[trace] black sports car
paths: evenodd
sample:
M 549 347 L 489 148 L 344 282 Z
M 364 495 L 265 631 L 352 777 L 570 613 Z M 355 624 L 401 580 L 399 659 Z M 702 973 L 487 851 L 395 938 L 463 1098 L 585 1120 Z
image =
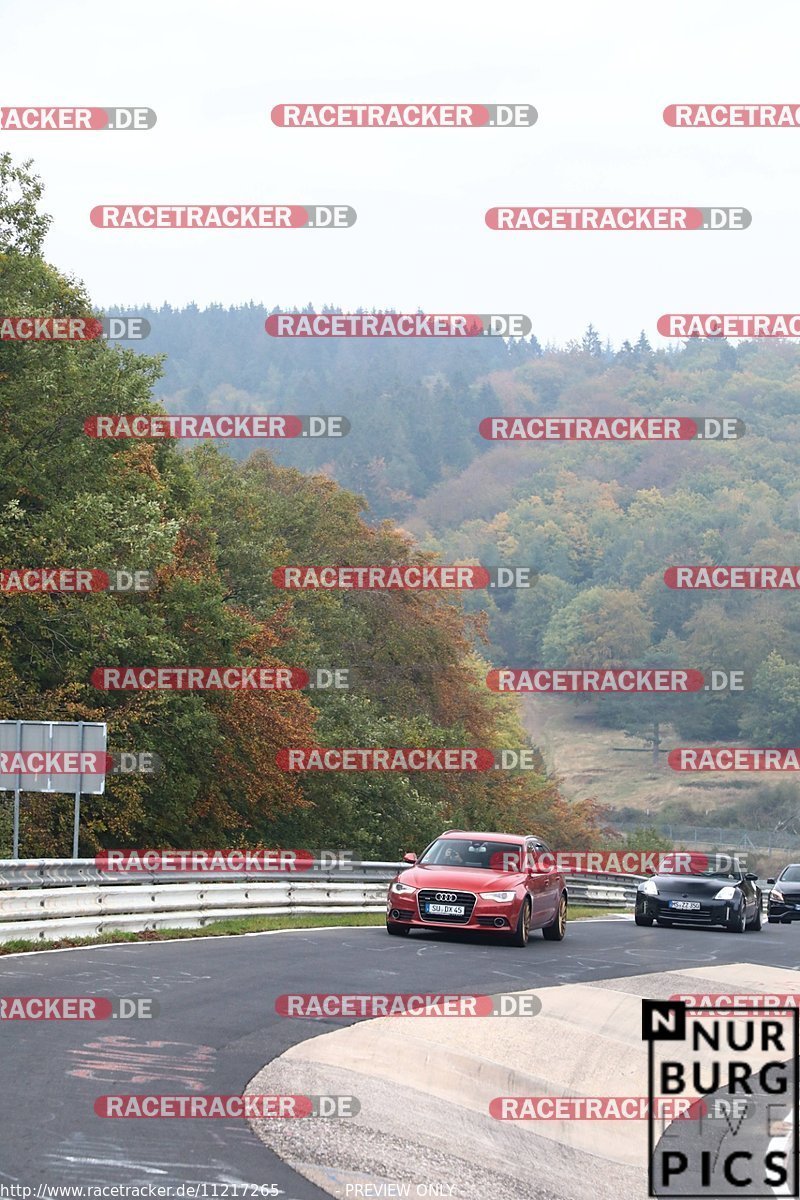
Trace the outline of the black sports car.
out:
M 768 922 L 773 923 L 788 923 L 794 920 L 800 920 L 800 864 L 789 864 L 776 879 L 768 878 L 767 883 L 773 886 L 768 899 Z
M 731 866 L 718 867 L 710 855 L 708 869 L 691 874 L 657 874 L 638 885 L 635 906 L 635 924 L 649 927 L 654 921 L 665 927 L 675 923 L 698 926 L 722 926 L 733 933 L 761 929 L 762 892 L 756 885 L 757 875 L 743 873 L 737 860 L 730 860 Z

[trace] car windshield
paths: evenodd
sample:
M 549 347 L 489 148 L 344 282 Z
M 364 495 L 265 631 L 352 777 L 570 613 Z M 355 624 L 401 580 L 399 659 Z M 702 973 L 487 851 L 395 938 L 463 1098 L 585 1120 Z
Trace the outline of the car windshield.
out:
M 704 877 L 712 879 L 722 879 L 727 881 L 738 882 L 742 880 L 742 872 L 737 863 L 719 864 L 709 861 L 708 866 L 693 865 L 691 869 L 690 874 L 696 877 Z
M 800 864 L 792 864 L 787 866 L 781 874 L 780 879 L 787 882 L 796 882 L 800 881 Z
M 503 871 L 519 871 L 524 851 L 521 844 L 489 840 L 479 840 L 448 838 L 440 838 L 435 841 L 422 856 L 419 861 L 419 865 L 434 865 L 444 867 L 470 867 Z

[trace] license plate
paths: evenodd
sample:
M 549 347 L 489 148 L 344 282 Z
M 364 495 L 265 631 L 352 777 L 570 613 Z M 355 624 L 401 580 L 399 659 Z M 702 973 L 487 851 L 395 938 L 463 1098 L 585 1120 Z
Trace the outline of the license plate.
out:
M 464 905 L 458 905 L 435 903 L 428 903 L 425 907 L 426 914 L 431 915 L 456 916 L 463 916 L 465 911 Z
M 684 910 L 698 910 L 702 907 L 699 901 L 685 901 L 671 900 L 669 903 L 669 907 L 673 909 Z

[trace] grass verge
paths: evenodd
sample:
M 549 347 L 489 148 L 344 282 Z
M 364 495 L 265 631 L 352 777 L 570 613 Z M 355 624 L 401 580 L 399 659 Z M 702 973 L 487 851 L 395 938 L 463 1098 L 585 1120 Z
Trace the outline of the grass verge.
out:
M 152 942 L 178 939 L 199 938 L 268 931 L 326 927 L 381 926 L 385 923 L 383 912 L 351 914 L 305 914 L 242 918 L 215 921 L 204 927 L 186 929 L 178 928 L 136 932 L 111 932 L 95 936 L 45 940 L 18 939 L 0 944 L 0 956 L 16 953 L 137 942 Z M 569 913 L 572 919 L 606 916 L 621 911 L 617 910 L 572 906 Z

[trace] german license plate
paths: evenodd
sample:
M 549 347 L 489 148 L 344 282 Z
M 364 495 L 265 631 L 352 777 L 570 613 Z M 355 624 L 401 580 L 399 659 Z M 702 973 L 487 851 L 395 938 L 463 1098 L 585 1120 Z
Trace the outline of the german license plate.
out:
M 463 905 L 459 905 L 436 903 L 430 902 L 425 905 L 426 914 L 431 915 L 454 916 L 464 916 L 465 909 Z
M 699 901 L 688 901 L 672 900 L 668 903 L 670 908 L 680 910 L 698 910 L 702 907 Z

